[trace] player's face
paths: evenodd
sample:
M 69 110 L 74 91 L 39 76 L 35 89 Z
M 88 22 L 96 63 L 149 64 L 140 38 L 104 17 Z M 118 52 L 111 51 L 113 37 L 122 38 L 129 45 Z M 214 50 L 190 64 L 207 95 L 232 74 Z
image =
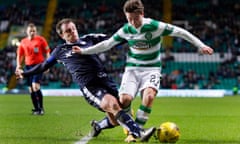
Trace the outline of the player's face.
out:
M 128 23 L 129 23 L 136 28 L 139 28 L 142 24 L 142 22 L 143 14 L 135 12 L 132 13 L 126 12 L 125 15 L 127 19 Z
M 28 27 L 26 31 L 29 38 L 33 38 L 36 34 L 37 32 L 36 27 Z
M 79 38 L 78 32 L 76 26 L 73 22 L 69 22 L 71 23 L 63 23 L 61 27 L 62 32 L 61 36 L 63 40 L 64 39 L 67 43 L 72 43 L 76 42 Z

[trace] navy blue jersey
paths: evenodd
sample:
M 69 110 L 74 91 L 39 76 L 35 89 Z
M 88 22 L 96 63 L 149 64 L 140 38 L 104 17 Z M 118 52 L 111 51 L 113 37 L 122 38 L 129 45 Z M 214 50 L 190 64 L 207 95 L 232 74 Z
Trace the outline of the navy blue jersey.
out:
M 89 35 L 85 35 L 79 39 L 76 43 L 68 44 L 64 43 L 57 46 L 52 52 L 49 58 L 40 66 L 39 67 L 23 73 L 24 77 L 40 71 L 45 70 L 49 68 L 53 65 L 58 62 L 61 62 L 67 69 L 71 74 L 73 79 L 80 87 L 84 87 L 88 82 L 97 77 L 106 77 L 107 75 L 106 71 L 100 59 L 97 55 L 82 55 L 75 53 L 72 52 L 72 46 L 78 46 L 82 48 L 86 48 L 104 40 L 107 38 L 106 35 L 102 34 L 87 34 Z
M 79 41 L 73 44 L 62 44 L 58 46 L 57 46 L 51 54 L 51 56 L 52 56 L 60 62 L 63 63 L 68 70 L 72 75 L 74 81 L 78 83 L 79 85 L 83 86 L 97 75 L 105 74 L 106 76 L 105 70 L 101 61 L 97 55 L 82 55 L 74 53 L 72 53 L 72 46 L 78 46 L 82 48 L 86 48 L 95 44 L 105 39 L 107 37 L 106 36 L 102 34 L 95 35 L 91 34 L 83 36 L 79 40 Z

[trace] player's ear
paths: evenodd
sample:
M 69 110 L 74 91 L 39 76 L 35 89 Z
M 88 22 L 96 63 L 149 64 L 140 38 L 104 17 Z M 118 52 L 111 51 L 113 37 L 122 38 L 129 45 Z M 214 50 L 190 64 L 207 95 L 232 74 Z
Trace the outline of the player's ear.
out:
M 25 28 L 24 33 L 26 36 L 28 33 L 28 28 Z
M 58 34 L 60 38 L 64 39 L 64 35 L 59 33 L 60 34 Z

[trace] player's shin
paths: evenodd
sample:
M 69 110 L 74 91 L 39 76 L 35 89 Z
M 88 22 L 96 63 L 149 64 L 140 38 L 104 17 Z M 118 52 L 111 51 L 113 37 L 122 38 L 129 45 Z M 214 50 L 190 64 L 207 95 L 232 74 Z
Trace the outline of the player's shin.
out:
M 123 111 L 124 111 L 132 117 L 134 116 L 134 111 L 131 107 L 131 103 L 130 105 L 124 108 L 123 107 Z M 128 129 L 124 128 L 123 129 L 123 133 L 127 135 L 129 135 L 129 133 Z
M 149 118 L 149 114 L 151 113 L 151 108 L 141 105 L 140 106 L 138 110 L 137 110 L 135 122 L 138 123 L 141 128 L 143 128 L 143 127 L 146 123 Z
M 116 118 L 120 125 L 129 130 L 131 134 L 135 136 L 136 137 L 140 137 L 140 133 L 141 129 L 138 125 L 139 124 L 136 124 L 129 114 L 128 114 L 122 110 L 118 112 L 116 116 Z
M 34 107 L 34 110 L 38 110 L 38 105 L 36 96 L 34 92 L 32 92 L 30 93 L 32 102 Z
M 112 125 L 108 117 L 107 116 L 105 117 L 101 120 L 96 123 L 100 126 L 101 129 L 106 129 L 113 128 L 114 127 L 113 123 Z
M 39 90 L 34 93 L 37 95 L 39 104 L 39 108 L 42 109 L 43 109 L 43 95 L 41 91 L 42 90 Z

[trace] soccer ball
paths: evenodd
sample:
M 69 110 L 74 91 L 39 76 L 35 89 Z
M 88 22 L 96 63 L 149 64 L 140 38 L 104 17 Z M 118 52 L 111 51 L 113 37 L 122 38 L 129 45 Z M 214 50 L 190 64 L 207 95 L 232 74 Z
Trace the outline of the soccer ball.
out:
M 176 143 L 178 140 L 180 136 L 180 132 L 179 128 L 175 123 L 171 122 L 164 122 L 164 124 L 163 122 L 157 130 L 157 137 L 161 144 L 162 143 Z

